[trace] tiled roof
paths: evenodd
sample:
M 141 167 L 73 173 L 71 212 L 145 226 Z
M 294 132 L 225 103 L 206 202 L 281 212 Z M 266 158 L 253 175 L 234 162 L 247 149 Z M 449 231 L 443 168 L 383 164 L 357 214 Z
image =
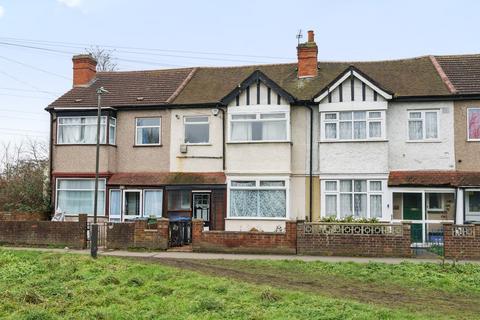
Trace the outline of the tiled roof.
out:
M 260 70 L 269 78 L 298 100 L 310 100 L 348 67 L 353 66 L 371 78 L 383 88 L 393 93 L 394 97 L 443 96 L 455 93 L 463 94 L 480 93 L 480 55 L 461 55 L 457 56 L 428 56 L 405 59 L 364 62 L 318 62 L 318 77 L 298 79 L 296 63 L 226 67 L 207 67 L 142 71 L 116 72 L 99 72 L 90 86 L 74 88 L 52 103 L 50 107 L 95 107 L 97 102 L 96 89 L 102 86 L 111 92 L 103 96 L 103 106 L 121 107 L 126 106 L 142 106 L 149 105 L 218 103 L 228 94 L 255 71 Z
M 147 172 L 149 173 L 117 173 L 112 175 L 108 180 L 109 185 L 141 186 L 179 185 L 197 185 L 226 184 L 226 179 L 224 172 L 200 173 L 191 173 L 169 172 L 153 173 Z
M 391 171 L 389 175 L 388 186 L 405 187 L 448 187 L 471 186 L 480 186 L 480 172 L 447 171 Z
M 149 71 L 111 72 L 98 72 L 95 79 L 89 86 L 83 87 L 75 87 L 49 105 L 56 107 L 91 107 L 97 105 L 97 100 L 96 89 L 102 86 L 110 92 L 102 96 L 102 106 L 106 107 L 119 106 L 129 106 L 152 105 L 166 104 L 175 97 L 194 72 L 194 68 L 185 68 L 183 69 L 155 70 Z
M 470 55 L 457 55 L 435 56 L 435 58 L 452 84 L 455 89 L 457 94 L 476 94 L 480 93 L 480 54 L 474 54 Z

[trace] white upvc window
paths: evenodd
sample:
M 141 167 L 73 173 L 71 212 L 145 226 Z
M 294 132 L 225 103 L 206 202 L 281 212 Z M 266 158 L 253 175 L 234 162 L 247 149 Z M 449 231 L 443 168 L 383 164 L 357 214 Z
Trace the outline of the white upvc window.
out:
M 228 182 L 229 202 L 229 218 L 275 219 L 284 219 L 287 217 L 288 199 L 288 180 L 279 178 L 269 177 L 264 177 L 260 178 L 233 178 Z
M 184 116 L 184 142 L 187 144 L 209 144 L 209 116 Z
M 79 117 L 59 117 L 58 121 L 57 144 L 96 144 L 97 128 L 97 116 L 81 116 Z M 108 121 L 109 133 L 109 144 L 115 144 L 116 126 L 116 119 L 111 117 L 101 116 L 100 133 L 100 143 L 105 145 L 106 141 L 107 132 L 106 130 Z
M 467 137 L 469 141 L 480 141 L 480 108 L 468 108 L 467 111 Z
M 84 214 L 93 215 L 94 209 L 95 179 L 71 178 L 58 178 L 56 181 L 56 210 L 64 213 L 67 215 L 76 215 L 84 213 Z M 98 186 L 98 199 L 97 214 L 104 217 L 105 209 L 105 187 L 106 183 L 105 179 L 99 179 Z
M 144 190 L 136 189 L 109 189 L 109 217 L 110 221 L 120 221 L 125 218 L 146 217 L 154 216 L 161 217 L 163 210 L 163 189 L 142 189 Z
M 229 115 L 229 141 L 232 142 L 253 142 L 251 141 L 280 142 L 289 141 L 290 137 L 289 126 L 289 111 L 281 111 L 255 112 L 251 112 L 231 112 Z
M 382 180 L 362 180 L 342 179 L 340 180 L 325 180 L 323 185 L 324 203 L 324 211 L 322 214 L 323 217 L 334 217 L 340 219 L 350 216 L 357 218 L 382 218 L 383 212 L 383 194 L 384 186 Z
M 161 144 L 161 117 L 153 117 L 151 118 L 136 118 L 136 131 L 135 144 L 141 146 L 153 146 Z
M 467 221 L 471 221 L 480 222 L 480 189 L 477 189 L 473 190 L 466 190 L 465 195 L 465 203 L 466 209 L 465 220 Z
M 427 210 L 433 212 L 441 212 L 445 211 L 443 194 L 441 193 L 428 193 L 426 194 L 427 200 Z
M 408 141 L 421 141 L 438 140 L 439 136 L 439 110 L 409 110 L 408 113 Z
M 321 126 L 322 124 L 321 137 L 321 141 L 342 141 L 365 140 L 380 140 L 386 138 L 385 121 L 385 111 L 381 110 L 377 110 L 373 111 L 352 111 L 330 112 L 321 112 Z

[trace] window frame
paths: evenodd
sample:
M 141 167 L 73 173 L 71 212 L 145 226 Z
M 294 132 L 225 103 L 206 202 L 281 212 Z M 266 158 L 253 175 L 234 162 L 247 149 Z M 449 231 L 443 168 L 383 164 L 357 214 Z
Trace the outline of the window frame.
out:
M 283 176 L 263 176 L 259 177 L 257 176 L 253 177 L 251 176 L 247 177 L 243 176 L 241 177 L 229 177 L 227 180 L 227 214 L 226 219 L 233 220 L 263 220 L 284 221 L 290 219 L 290 209 L 289 211 L 290 203 L 290 181 L 288 177 Z M 236 190 L 284 190 L 286 199 L 285 206 L 285 217 L 271 217 L 249 216 L 231 216 L 231 189 Z M 260 186 L 261 181 L 280 181 L 284 182 L 284 186 Z M 241 182 L 254 181 L 256 186 L 241 187 L 235 186 L 232 187 L 232 183 L 237 181 Z M 257 211 L 258 213 L 258 206 Z
M 150 117 L 135 117 L 135 138 L 134 145 L 138 147 L 151 146 L 162 146 L 162 125 L 163 127 L 162 121 L 162 117 L 160 116 L 154 116 Z M 144 144 L 146 143 L 139 144 L 138 141 L 138 129 L 140 128 L 159 128 L 159 141 L 158 143 L 154 143 Z M 159 119 L 159 125 L 157 126 L 138 126 L 138 120 L 140 120 L 141 119 Z
M 386 111 L 382 109 L 381 110 L 373 109 L 369 109 L 367 110 L 353 110 L 331 111 L 320 111 L 320 118 L 321 123 L 320 142 L 351 142 L 374 141 L 386 141 Z M 350 122 L 351 128 L 351 139 L 340 139 L 340 122 Z M 356 139 L 354 136 L 354 122 L 365 121 L 365 138 L 360 138 Z M 378 137 L 371 137 L 370 128 L 370 123 L 375 123 L 380 122 L 381 135 Z M 327 124 L 335 124 L 336 129 L 335 138 L 327 138 L 326 131 Z M 365 112 L 365 120 L 354 120 L 354 112 Z M 351 113 L 351 120 L 340 120 L 340 113 Z M 370 113 L 380 112 L 380 117 L 378 118 L 370 117 Z M 335 115 L 335 119 L 326 119 L 326 115 Z
M 95 191 L 93 187 L 93 189 L 59 189 L 59 181 L 62 180 L 95 180 L 95 178 L 67 178 L 57 177 L 59 178 L 55 178 L 55 212 L 58 208 L 59 191 L 91 191 L 93 195 Z M 107 195 L 107 191 L 106 178 L 99 178 L 99 183 L 101 179 L 103 182 L 104 180 L 104 189 L 98 189 L 98 192 L 103 192 L 104 196 L 104 198 L 103 213 L 98 213 L 97 216 L 101 217 L 105 217 L 106 215 Z M 66 213 L 65 216 L 78 216 L 78 214 L 72 214 Z M 88 214 L 89 217 L 95 216 L 93 212 L 92 214 Z M 92 203 L 92 208 L 94 205 L 94 198 L 93 196 Z
M 270 105 L 264 106 L 252 106 L 230 107 L 228 114 L 228 126 L 227 143 L 268 143 L 291 142 L 290 114 L 290 110 L 289 106 L 285 106 L 277 105 L 274 106 Z M 285 128 L 286 132 L 285 139 L 265 140 L 232 140 L 232 122 L 263 122 L 278 121 L 280 120 L 285 121 Z M 280 119 L 261 119 L 261 115 L 272 114 L 277 114 L 281 113 L 285 115 L 285 117 Z M 232 116 L 236 116 L 237 115 L 255 115 L 255 119 L 237 120 L 232 120 Z
M 465 219 L 467 219 L 467 217 L 471 218 L 473 215 L 473 217 L 477 216 L 479 219 L 479 220 L 472 220 L 470 219 L 470 221 L 474 221 L 476 222 L 480 221 L 480 216 L 480 211 L 470 211 L 470 198 L 468 197 L 468 193 L 480 193 L 480 189 L 465 189 L 464 195 L 465 201 Z
M 430 212 L 444 212 L 445 210 L 445 202 L 444 198 L 443 193 L 427 192 L 426 195 L 426 201 L 427 211 Z M 433 194 L 440 196 L 439 202 L 440 206 L 439 208 L 431 208 L 430 205 L 430 196 Z
M 117 119 L 114 117 L 106 115 L 103 115 L 100 117 L 105 119 L 105 123 L 100 123 L 100 129 L 105 128 L 105 134 L 104 132 L 105 142 L 100 141 L 100 145 L 116 145 L 116 123 Z M 63 119 L 71 119 L 80 118 L 78 119 L 87 118 L 92 118 L 97 119 L 97 115 L 93 116 L 87 115 L 89 116 L 61 116 L 57 117 L 56 130 L 56 145 L 95 145 L 97 141 L 86 143 L 78 143 L 60 142 L 60 127 L 71 126 L 84 126 L 87 124 L 62 124 L 61 121 Z M 114 143 L 110 143 L 110 131 L 111 119 L 115 119 L 115 124 L 113 125 L 115 129 L 114 139 Z M 89 125 L 97 127 L 97 120 L 96 122 Z
M 440 141 L 440 109 L 408 109 L 407 112 L 407 142 L 436 142 Z M 437 137 L 433 138 L 426 138 L 426 115 L 424 115 L 428 112 L 435 112 L 437 115 Z M 410 121 L 419 121 L 420 119 L 422 122 L 422 139 L 410 139 Z M 410 113 L 421 113 L 421 118 L 410 118 Z
M 478 110 L 480 113 L 480 107 L 468 107 L 467 110 L 467 126 L 466 124 L 467 130 L 467 141 L 475 142 L 479 142 L 480 140 L 480 138 L 470 138 L 470 110 Z
M 322 179 L 321 190 L 322 195 L 321 198 L 323 203 L 320 216 L 323 218 L 330 217 L 334 217 L 326 215 L 326 197 L 329 195 L 336 195 L 336 212 L 335 219 L 343 219 L 348 216 L 341 216 L 340 205 L 340 194 L 350 194 L 352 198 L 352 216 L 356 219 L 366 218 L 368 219 L 375 218 L 379 220 L 383 220 L 386 213 L 385 205 L 386 195 L 386 184 L 384 179 L 372 178 L 342 178 L 338 179 Z M 366 217 L 355 217 L 355 194 L 366 194 Z M 370 209 L 371 196 L 376 196 L 374 195 L 381 196 L 382 209 L 381 216 L 377 217 L 372 217 Z M 366 181 L 366 191 L 355 191 L 355 181 Z M 351 181 L 351 191 L 347 192 L 340 190 L 341 181 Z M 381 182 L 381 190 L 372 190 L 371 186 L 371 182 Z M 335 182 L 336 186 L 336 190 L 327 190 L 326 185 L 329 182 Z
M 183 143 L 187 145 L 207 145 L 211 144 L 210 139 L 210 116 L 208 115 L 187 115 L 183 116 L 183 123 L 184 129 L 183 131 L 184 135 L 183 139 Z M 195 118 L 197 117 L 206 117 L 208 121 L 204 122 L 196 122 L 188 123 L 188 125 L 196 125 L 203 124 L 201 125 L 207 124 L 208 126 L 208 141 L 206 142 L 202 142 L 196 143 L 186 142 L 186 138 L 187 136 L 186 132 L 187 128 L 187 119 L 190 118 Z

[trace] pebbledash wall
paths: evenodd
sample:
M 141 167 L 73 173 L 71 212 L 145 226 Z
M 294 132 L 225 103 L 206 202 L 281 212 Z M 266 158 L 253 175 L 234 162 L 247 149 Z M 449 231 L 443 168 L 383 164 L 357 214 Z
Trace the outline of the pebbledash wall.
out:
M 410 224 L 406 223 L 402 224 L 348 224 L 326 223 L 305 223 L 299 222 L 297 225 L 297 254 L 304 255 L 348 256 L 387 257 L 411 257 L 411 251 Z
M 455 225 L 446 223 L 444 226 L 444 254 L 446 259 L 480 259 L 480 224 L 470 225 Z
M 87 215 L 79 215 L 78 222 L 63 222 L 41 221 L 0 221 L 0 244 L 39 246 L 66 246 L 71 248 L 82 249 L 86 248 L 87 244 Z

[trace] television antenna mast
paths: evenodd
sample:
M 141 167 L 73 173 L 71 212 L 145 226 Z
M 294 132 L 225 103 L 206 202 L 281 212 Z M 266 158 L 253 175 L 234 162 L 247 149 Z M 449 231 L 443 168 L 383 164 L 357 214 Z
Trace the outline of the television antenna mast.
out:
M 300 43 L 300 39 L 303 38 L 302 30 L 300 29 L 299 28 L 298 34 L 296 35 L 298 46 Z

